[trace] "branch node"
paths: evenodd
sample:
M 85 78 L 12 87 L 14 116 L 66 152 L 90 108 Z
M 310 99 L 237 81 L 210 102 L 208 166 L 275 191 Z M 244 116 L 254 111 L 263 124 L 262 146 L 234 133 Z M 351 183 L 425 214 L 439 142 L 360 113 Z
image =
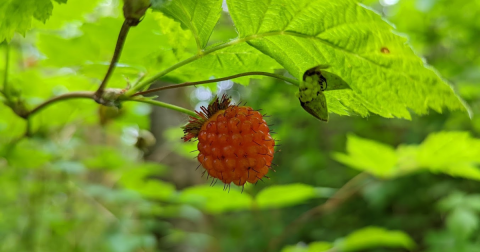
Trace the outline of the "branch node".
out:
M 97 93 L 94 94 L 93 99 L 99 104 L 110 107 L 115 107 L 120 108 L 121 106 L 119 99 L 125 92 L 125 90 L 124 89 L 114 88 L 108 88 L 103 90 L 100 97 L 99 97 Z

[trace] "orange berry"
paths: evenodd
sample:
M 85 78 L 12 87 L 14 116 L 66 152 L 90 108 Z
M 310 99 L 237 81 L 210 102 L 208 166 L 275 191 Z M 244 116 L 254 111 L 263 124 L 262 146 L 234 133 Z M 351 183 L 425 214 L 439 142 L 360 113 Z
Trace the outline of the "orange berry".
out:
M 200 118 L 191 118 L 189 124 L 184 128 L 185 134 L 184 140 L 187 141 L 194 137 L 198 137 L 199 142 L 197 146 L 199 154 L 197 159 L 208 172 L 210 176 L 220 180 L 226 184 L 233 183 L 242 187 L 246 182 L 255 183 L 266 175 L 272 163 L 275 141 L 271 136 L 269 128 L 262 116 L 258 111 L 254 111 L 251 107 L 230 105 L 230 100 L 224 96 L 220 99 L 217 98 L 208 108 L 202 107 L 202 112 L 197 112 Z

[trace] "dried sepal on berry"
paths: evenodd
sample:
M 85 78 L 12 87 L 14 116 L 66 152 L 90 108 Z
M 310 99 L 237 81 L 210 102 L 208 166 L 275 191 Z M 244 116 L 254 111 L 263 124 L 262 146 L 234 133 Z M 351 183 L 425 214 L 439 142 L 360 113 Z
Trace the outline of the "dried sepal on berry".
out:
M 224 94 L 221 98 L 217 97 L 212 101 L 206 109 L 204 106 L 200 107 L 201 111 L 195 111 L 199 117 L 190 117 L 187 125 L 183 127 L 184 134 L 186 134 L 182 138 L 185 142 L 189 141 L 193 138 L 198 137 L 198 134 L 204 123 L 216 113 L 221 110 L 225 110 L 229 106 L 231 102 L 231 98 Z

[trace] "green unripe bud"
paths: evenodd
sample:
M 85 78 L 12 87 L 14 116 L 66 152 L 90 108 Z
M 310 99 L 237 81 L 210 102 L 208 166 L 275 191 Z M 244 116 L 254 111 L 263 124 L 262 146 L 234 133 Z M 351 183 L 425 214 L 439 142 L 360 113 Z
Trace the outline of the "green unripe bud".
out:
M 130 21 L 131 22 L 130 26 L 136 26 L 141 20 L 141 19 L 145 14 L 147 10 L 150 6 L 150 0 L 123 0 L 124 3 L 123 10 L 124 15 L 125 19 Z

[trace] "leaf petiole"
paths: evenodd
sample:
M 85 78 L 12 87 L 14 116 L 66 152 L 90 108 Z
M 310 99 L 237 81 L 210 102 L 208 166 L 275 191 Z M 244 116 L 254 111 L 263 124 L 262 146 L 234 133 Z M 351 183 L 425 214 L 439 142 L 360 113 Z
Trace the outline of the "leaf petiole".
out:
M 133 97 L 125 100 L 123 101 L 133 101 L 145 103 L 161 107 L 169 109 L 195 117 L 200 117 L 194 112 L 196 111 L 189 110 L 185 108 L 181 107 L 171 104 L 158 101 L 147 98 L 139 97 Z
M 286 77 L 282 75 L 265 72 L 246 72 L 244 73 L 238 74 L 230 76 L 219 78 L 213 79 L 194 82 L 188 82 L 177 84 L 170 85 L 152 89 L 140 92 L 134 93 L 131 97 L 140 95 L 144 95 L 150 93 L 156 92 L 164 90 L 177 88 L 197 85 L 217 82 L 227 80 L 233 79 L 245 76 L 259 75 L 260 76 L 267 76 L 278 79 L 283 80 L 297 86 L 299 85 L 299 81 L 296 80 L 291 78 Z
M 206 50 L 201 53 L 195 55 L 183 61 L 179 62 L 160 72 L 150 78 L 139 84 L 132 87 L 126 94 L 127 96 L 131 96 L 147 87 L 148 86 L 165 75 L 175 70 L 196 60 L 211 53 L 224 48 L 240 43 L 245 42 L 247 38 L 236 39 L 231 41 L 214 47 L 208 50 Z

